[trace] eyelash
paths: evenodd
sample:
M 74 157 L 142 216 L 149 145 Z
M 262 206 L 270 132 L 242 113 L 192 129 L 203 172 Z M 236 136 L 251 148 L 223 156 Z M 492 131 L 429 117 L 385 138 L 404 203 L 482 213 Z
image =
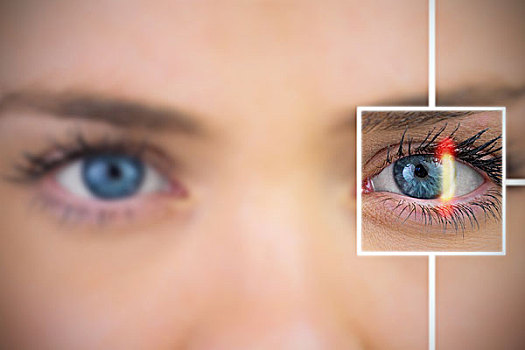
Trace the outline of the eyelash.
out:
M 450 225 L 457 233 L 460 229 L 464 234 L 466 227 L 470 224 L 471 229 L 480 228 L 479 222 L 473 209 L 474 206 L 483 211 L 485 219 L 490 218 L 497 220 L 501 219 L 501 189 L 489 189 L 479 198 L 466 203 L 438 205 L 423 204 L 414 200 L 398 199 L 386 194 L 379 194 L 380 203 L 394 202 L 394 208 L 392 212 L 398 211 L 397 215 L 404 224 L 412 215 L 420 214 L 420 221 L 426 226 L 430 226 L 437 222 L 442 228 L 444 232 Z M 467 163 L 486 174 L 497 186 L 501 188 L 502 174 L 502 157 L 501 153 L 502 147 L 498 145 L 498 141 L 502 139 L 502 134 L 475 147 L 475 143 L 490 129 L 485 129 L 462 141 L 458 141 L 454 136 L 460 127 L 459 123 L 456 127 L 447 137 L 453 139 L 456 145 L 455 149 L 457 158 Z M 399 159 L 416 154 L 434 154 L 438 146 L 437 139 L 445 133 L 447 123 L 441 129 L 434 128 L 426 134 L 425 138 L 414 147 L 415 141 L 411 138 L 406 141 L 408 128 L 404 132 L 394 154 L 390 153 L 392 145 L 388 145 L 386 158 L 374 176 L 387 166 Z
M 473 145 L 490 129 L 485 129 L 462 141 L 454 140 L 454 136 L 460 127 L 460 123 L 447 137 L 455 141 L 455 157 L 484 172 L 495 184 L 501 186 L 502 178 L 502 157 L 500 153 L 502 147 L 498 145 L 498 140 L 501 140 L 502 135 L 493 138 L 478 146 Z M 436 131 L 436 127 L 429 131 L 423 140 L 414 149 L 412 146 L 414 142 L 412 138 L 405 142 L 406 135 L 408 128 L 403 132 L 395 157 L 391 157 L 390 148 L 390 144 L 387 148 L 387 153 L 385 161 L 381 167 L 381 170 L 398 159 L 416 154 L 434 154 L 438 146 L 437 140 L 444 132 L 447 127 L 446 123 L 442 128 Z M 405 143 L 407 148 L 405 151 Z
M 432 206 L 409 201 L 404 199 L 395 199 L 385 195 L 381 195 L 380 202 L 384 204 L 390 201 L 394 202 L 394 207 L 393 212 L 399 209 L 398 217 L 404 224 L 412 215 L 416 216 L 419 210 L 421 217 L 421 222 L 426 226 L 431 226 L 437 222 L 445 232 L 448 226 L 454 227 L 455 233 L 460 230 L 464 233 L 469 222 L 471 229 L 479 229 L 480 225 L 472 207 L 476 207 L 482 210 L 486 219 L 491 218 L 495 220 L 501 220 L 501 194 L 499 190 L 492 189 L 487 191 L 480 199 L 472 201 L 467 204 L 452 204 Z M 406 216 L 402 217 L 405 212 Z
M 130 142 L 123 140 L 111 140 L 108 138 L 93 142 L 88 142 L 82 133 L 77 133 L 73 141 L 66 144 L 53 140 L 51 148 L 42 153 L 36 153 L 24 152 L 22 156 L 23 161 L 13 166 L 17 174 L 7 178 L 15 182 L 30 183 L 37 181 L 47 174 L 69 163 L 81 158 L 91 156 L 105 154 L 120 154 L 134 157 L 142 161 L 151 153 L 157 153 L 154 148 L 145 141 L 140 143 Z

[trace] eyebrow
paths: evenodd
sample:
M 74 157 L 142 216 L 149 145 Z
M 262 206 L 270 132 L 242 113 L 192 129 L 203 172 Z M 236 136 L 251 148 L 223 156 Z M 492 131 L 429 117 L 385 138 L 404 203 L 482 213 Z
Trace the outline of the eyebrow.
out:
M 205 130 L 191 116 L 183 112 L 170 108 L 161 107 L 126 99 L 114 98 L 81 92 L 53 93 L 24 91 L 5 94 L 0 99 L 0 115 L 9 109 L 26 108 L 37 110 L 50 114 L 54 117 L 70 119 L 84 119 L 103 122 L 115 126 L 125 128 L 142 128 L 160 131 L 165 130 L 194 135 L 203 134 Z

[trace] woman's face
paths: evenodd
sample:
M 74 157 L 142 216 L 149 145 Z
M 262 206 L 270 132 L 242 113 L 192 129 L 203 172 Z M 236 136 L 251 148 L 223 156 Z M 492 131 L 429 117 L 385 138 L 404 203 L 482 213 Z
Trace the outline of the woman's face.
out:
M 19 2 L 2 5 L 0 27 L 0 170 L 5 179 L 0 182 L 0 279 L 0 338 L 8 348 L 81 349 L 106 348 L 119 349 L 251 349 L 424 348 L 427 343 L 427 269 L 425 257 L 357 257 L 355 241 L 355 106 L 427 104 L 427 4 L 423 1 L 384 2 L 225 1 L 189 2 Z M 442 1 L 438 5 L 437 57 L 438 105 L 507 105 L 509 148 L 509 161 L 519 158 L 523 142 L 523 92 L 523 5 L 515 2 Z M 493 348 L 523 344 L 522 323 L 525 254 L 524 217 L 519 213 L 524 191 L 515 187 L 508 191 L 507 257 L 446 257 L 438 259 L 438 344 L 444 348 Z M 97 180 L 96 167 L 107 165 L 108 156 L 129 170 L 128 187 L 139 176 L 142 190 L 121 196 L 109 193 Z M 525 174 L 516 161 L 509 176 Z

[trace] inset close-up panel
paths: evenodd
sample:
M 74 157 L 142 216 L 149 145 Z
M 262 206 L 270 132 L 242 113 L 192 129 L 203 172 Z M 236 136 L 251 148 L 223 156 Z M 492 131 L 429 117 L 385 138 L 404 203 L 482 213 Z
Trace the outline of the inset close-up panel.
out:
M 504 108 L 444 110 L 390 110 L 386 107 L 378 110 L 361 110 L 359 117 L 361 138 L 357 148 L 361 153 L 358 169 L 361 173 L 361 184 L 360 235 L 362 251 L 387 252 L 477 252 L 504 253 L 504 132 Z

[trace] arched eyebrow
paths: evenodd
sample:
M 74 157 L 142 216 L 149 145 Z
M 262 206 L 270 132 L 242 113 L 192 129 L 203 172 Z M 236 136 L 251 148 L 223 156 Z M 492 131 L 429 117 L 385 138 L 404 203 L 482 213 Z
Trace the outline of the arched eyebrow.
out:
M 82 92 L 55 93 L 38 91 L 18 91 L 2 95 L 0 99 L 0 116 L 8 110 L 17 109 L 29 109 L 39 111 L 56 118 L 77 119 L 83 119 L 107 123 L 113 126 L 124 128 L 142 128 L 160 131 L 164 130 L 191 135 L 205 135 L 205 129 L 196 121 L 194 117 L 181 111 L 170 108 L 162 107 L 127 99 L 115 98 Z

